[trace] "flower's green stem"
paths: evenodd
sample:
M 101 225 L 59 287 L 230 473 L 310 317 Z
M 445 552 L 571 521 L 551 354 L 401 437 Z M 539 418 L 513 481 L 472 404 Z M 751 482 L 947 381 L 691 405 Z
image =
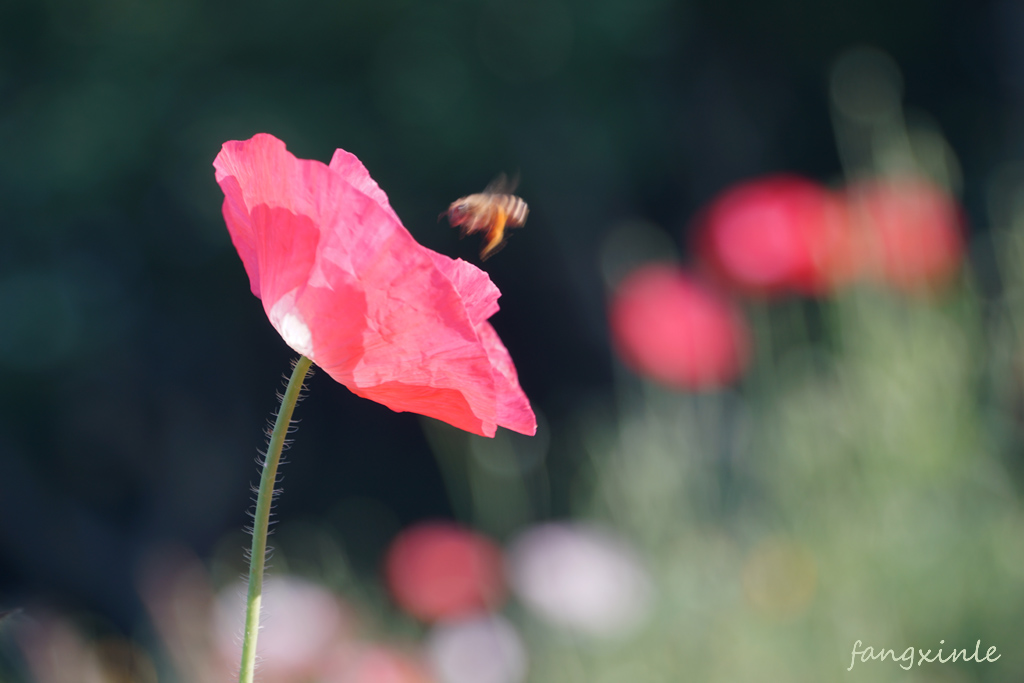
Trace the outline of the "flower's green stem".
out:
M 255 669 L 256 650 L 269 521 L 277 470 L 282 450 L 291 420 L 303 383 L 312 362 L 303 355 L 296 363 L 282 400 L 268 445 L 256 501 L 253 524 L 247 603 L 243 641 L 241 666 L 239 676 L 240 683 L 252 683 Z

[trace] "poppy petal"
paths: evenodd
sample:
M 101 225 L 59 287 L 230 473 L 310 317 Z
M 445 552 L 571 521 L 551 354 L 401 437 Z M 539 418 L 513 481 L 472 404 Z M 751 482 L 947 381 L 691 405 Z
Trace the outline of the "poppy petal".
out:
M 487 319 L 497 311 L 500 293 L 484 272 L 463 261 L 451 259 L 420 246 L 402 224 L 385 195 L 356 157 L 338 149 L 330 165 L 294 158 L 275 137 L 261 133 L 248 141 L 226 143 L 214 163 L 225 198 L 223 213 L 233 241 L 250 278 L 252 290 L 262 300 L 270 321 L 290 347 L 305 355 L 356 394 L 380 402 L 394 410 L 417 412 L 478 434 L 493 436 L 498 425 L 532 435 L 537 430 L 534 415 L 519 385 L 512 361 Z

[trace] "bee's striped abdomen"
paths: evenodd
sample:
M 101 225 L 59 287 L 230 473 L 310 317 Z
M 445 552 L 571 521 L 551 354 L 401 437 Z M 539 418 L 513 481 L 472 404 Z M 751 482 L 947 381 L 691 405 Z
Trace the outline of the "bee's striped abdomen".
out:
M 527 218 L 529 211 L 527 203 L 519 197 L 514 195 L 501 195 L 502 207 L 505 211 L 508 225 L 514 227 L 519 227 L 523 225 Z

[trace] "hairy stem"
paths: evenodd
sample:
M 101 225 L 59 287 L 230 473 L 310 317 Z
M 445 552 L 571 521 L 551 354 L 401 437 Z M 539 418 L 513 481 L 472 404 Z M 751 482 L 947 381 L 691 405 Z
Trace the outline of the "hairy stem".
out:
M 247 602 L 239 683 L 252 683 L 255 669 L 256 650 L 270 514 L 278 466 L 290 423 L 303 383 L 311 364 L 308 358 L 302 355 L 296 363 L 281 402 L 267 449 L 257 496 L 253 524 Z

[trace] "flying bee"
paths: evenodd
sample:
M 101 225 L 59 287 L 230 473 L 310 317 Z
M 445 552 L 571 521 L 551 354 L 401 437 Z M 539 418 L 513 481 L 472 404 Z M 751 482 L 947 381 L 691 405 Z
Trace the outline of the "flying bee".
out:
M 495 253 L 505 244 L 505 228 L 523 227 L 529 212 L 528 206 L 525 201 L 512 193 L 518 183 L 518 178 L 509 181 L 505 175 L 501 174 L 485 188 L 483 192 L 462 197 L 452 203 L 446 213 L 451 226 L 461 226 L 462 237 L 478 232 L 486 231 L 483 247 L 480 253 L 481 260 L 485 260 Z

